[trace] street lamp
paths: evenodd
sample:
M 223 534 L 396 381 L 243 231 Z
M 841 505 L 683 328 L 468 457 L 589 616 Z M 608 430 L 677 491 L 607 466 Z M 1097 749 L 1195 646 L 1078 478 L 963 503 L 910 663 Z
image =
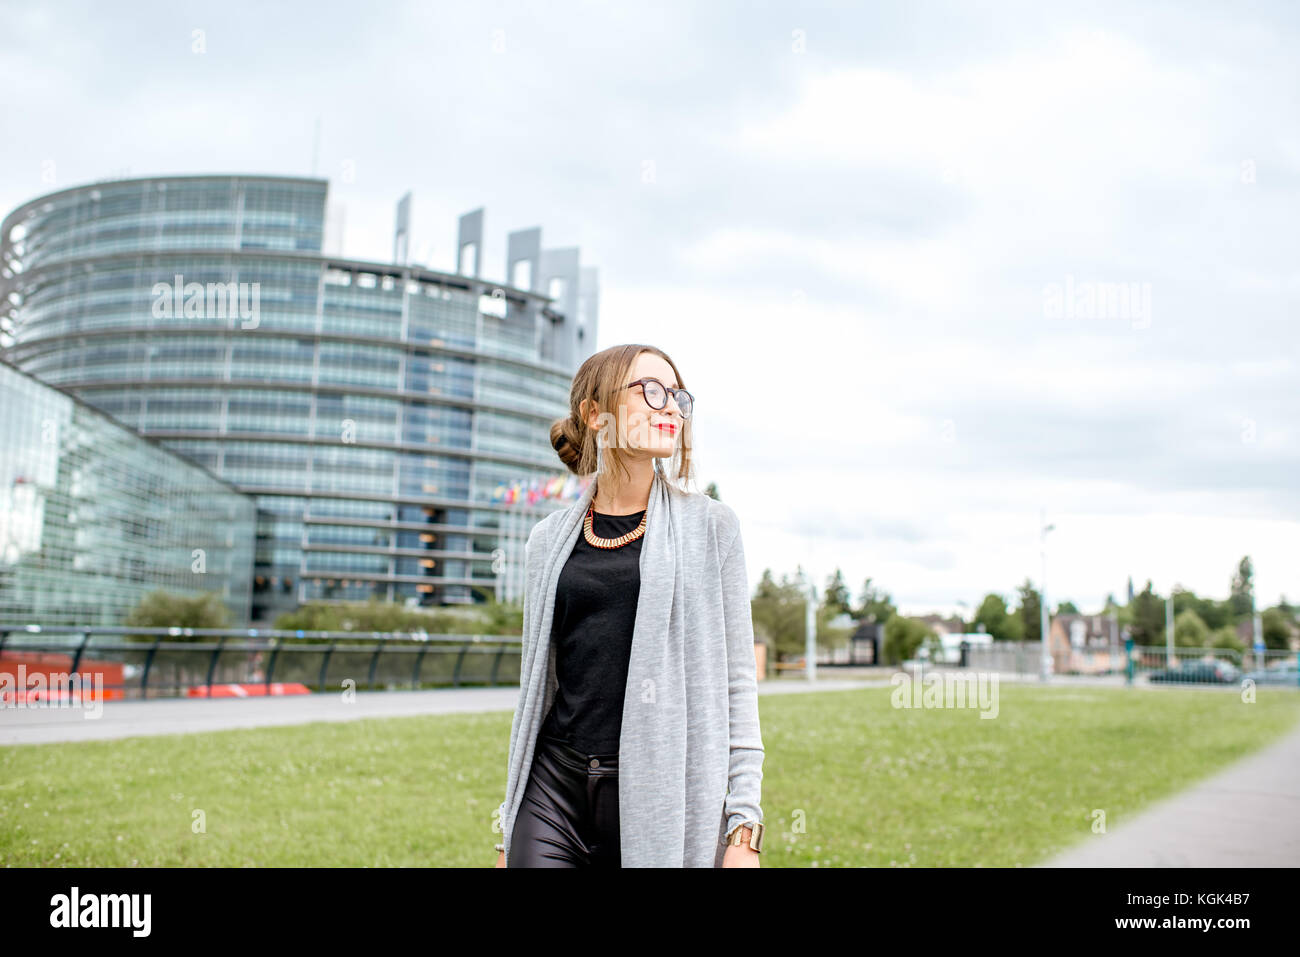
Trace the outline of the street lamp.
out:
M 806 606 L 805 676 L 808 681 L 816 681 L 817 623 L 817 591 L 810 574 L 808 585 L 808 594 Z
M 1042 565 L 1042 585 L 1040 593 L 1040 641 L 1041 645 L 1040 680 L 1044 682 L 1048 681 L 1050 664 L 1049 645 L 1048 641 L 1049 621 L 1046 584 L 1047 567 L 1046 544 L 1047 534 L 1055 528 L 1054 524 L 1046 524 L 1045 510 L 1040 510 L 1040 550 Z

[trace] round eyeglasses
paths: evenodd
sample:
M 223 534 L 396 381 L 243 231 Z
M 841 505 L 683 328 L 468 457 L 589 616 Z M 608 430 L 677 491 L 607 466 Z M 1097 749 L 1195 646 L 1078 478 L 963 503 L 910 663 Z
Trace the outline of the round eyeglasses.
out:
M 684 389 L 672 389 L 667 387 L 659 380 L 655 378 L 642 378 L 628 384 L 625 388 L 630 388 L 640 385 L 647 403 L 653 410 L 662 410 L 666 406 L 668 394 L 672 394 L 678 409 L 683 419 L 690 419 L 693 409 L 693 396 Z

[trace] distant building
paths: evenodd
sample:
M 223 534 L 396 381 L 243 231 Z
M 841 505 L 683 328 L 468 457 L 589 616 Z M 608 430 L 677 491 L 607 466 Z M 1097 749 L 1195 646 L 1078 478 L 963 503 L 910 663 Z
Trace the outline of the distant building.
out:
M 1100 673 L 1116 669 L 1122 652 L 1122 637 L 1115 620 L 1108 616 L 1097 614 L 1091 615 L 1068 613 L 1052 616 L 1049 632 L 1049 653 L 1053 660 L 1054 673 Z
M 1054 642 L 1059 641 L 1076 648 L 1107 646 L 1120 641 L 1117 624 L 1112 618 L 1099 614 L 1091 615 L 1069 613 L 1055 615 L 1051 621 L 1050 633 Z
M 536 492 L 570 476 L 549 444 L 549 422 L 567 413 L 571 376 L 595 347 L 598 320 L 596 270 L 580 265 L 578 248 L 543 249 L 539 227 L 509 234 L 505 282 L 482 279 L 483 209 L 459 218 L 454 274 L 409 263 L 410 197 L 399 206 L 393 263 L 364 261 L 323 253 L 328 185 L 323 179 L 252 175 L 194 175 L 115 180 L 61 190 L 24 203 L 0 223 L 0 324 L 12 339 L 7 356 L 24 371 L 65 389 L 257 497 L 258 508 L 252 618 L 262 623 L 306 601 L 391 600 L 423 605 L 467 604 L 522 595 L 522 544 L 533 524 L 560 503 Z M 531 495 L 519 505 L 502 504 L 500 489 L 523 486 Z
M 917 616 L 914 620 L 921 621 L 940 635 L 951 634 L 961 634 L 966 630 L 966 626 L 962 619 L 955 617 L 946 617 L 935 613 L 923 616 Z
M 845 660 L 850 664 L 875 665 L 880 663 L 883 644 L 884 624 L 868 622 L 859 622 L 850 637 Z
M 0 583 L 0 622 L 13 624 L 121 626 L 132 607 L 155 588 L 190 596 L 210 591 L 219 595 L 237 625 L 247 623 L 250 609 L 256 505 L 253 499 L 180 454 L 136 433 L 80 399 L 43 383 L 0 360 Z

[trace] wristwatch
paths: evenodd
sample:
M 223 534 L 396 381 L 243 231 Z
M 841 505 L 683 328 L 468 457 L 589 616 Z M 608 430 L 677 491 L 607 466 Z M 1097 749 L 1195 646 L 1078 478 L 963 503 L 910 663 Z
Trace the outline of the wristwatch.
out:
M 751 849 L 761 853 L 765 826 L 762 822 L 746 822 L 736 826 L 728 835 L 726 843 L 730 845 L 743 845 L 745 836 L 741 833 L 744 828 L 750 829 L 748 844 Z

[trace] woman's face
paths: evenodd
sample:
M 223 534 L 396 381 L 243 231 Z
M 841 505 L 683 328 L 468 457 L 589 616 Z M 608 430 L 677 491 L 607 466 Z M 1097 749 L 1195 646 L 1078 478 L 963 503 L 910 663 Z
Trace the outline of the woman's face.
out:
M 665 458 L 672 456 L 682 435 L 684 422 L 674 396 L 668 392 L 664 408 L 656 410 L 647 403 L 642 384 L 621 390 L 617 421 L 610 415 L 593 414 L 588 420 L 589 427 L 598 430 L 607 424 L 620 438 L 620 445 L 636 457 Z M 635 360 L 627 379 L 628 383 L 645 378 L 655 378 L 669 389 L 680 387 L 671 365 L 663 358 L 653 353 L 643 352 Z

